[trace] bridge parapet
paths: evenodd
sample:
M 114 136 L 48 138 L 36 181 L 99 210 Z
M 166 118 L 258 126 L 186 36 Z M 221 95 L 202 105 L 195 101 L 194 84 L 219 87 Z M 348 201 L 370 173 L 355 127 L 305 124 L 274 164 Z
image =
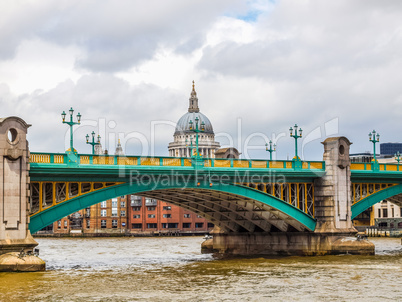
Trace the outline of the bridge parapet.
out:
M 379 169 L 374 169 L 374 166 L 376 166 L 372 163 L 351 163 L 350 168 L 350 170 L 355 171 L 371 171 L 375 172 L 384 171 L 400 171 L 400 165 L 398 164 L 386 163 L 382 163 L 378 164 Z
M 78 156 L 80 165 L 110 165 L 117 166 L 121 165 L 128 166 L 153 166 L 176 167 L 191 167 L 191 163 L 192 159 L 179 157 L 158 157 L 136 156 L 122 156 L 102 155 L 80 154 Z M 241 159 L 226 159 L 204 158 L 204 167 L 215 168 L 235 168 L 258 169 L 296 169 L 292 166 L 293 161 L 286 161 L 282 160 L 276 161 L 249 159 L 251 160 Z M 30 163 L 47 164 L 68 164 L 68 154 L 52 153 L 43 153 L 31 152 L 30 159 Z M 301 167 L 302 170 L 316 170 L 325 171 L 325 161 L 303 161 Z

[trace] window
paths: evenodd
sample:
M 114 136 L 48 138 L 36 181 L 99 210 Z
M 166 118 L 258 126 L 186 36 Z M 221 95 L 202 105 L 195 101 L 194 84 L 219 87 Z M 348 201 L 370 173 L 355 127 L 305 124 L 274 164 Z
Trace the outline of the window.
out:
M 118 213 L 118 212 L 117 208 L 112 208 L 112 217 L 117 217 Z
M 140 218 L 140 215 L 139 214 L 135 214 L 134 213 L 133 218 L 136 219 Z
M 126 206 L 126 202 L 125 201 L 121 201 L 120 203 L 120 207 L 125 208 Z
M 126 197 L 124 196 L 119 197 L 122 199 L 123 199 Z
M 120 211 L 120 215 L 121 217 L 125 217 L 126 215 L 126 211 Z
M 157 200 L 155 199 L 146 198 L 145 201 L 145 205 L 148 206 L 156 206 L 157 204 Z
M 107 206 L 107 205 L 106 201 L 102 201 L 101 204 L 101 208 L 106 208 Z
M 381 215 L 381 209 L 378 209 L 378 216 L 380 219 Z
M 380 227 L 387 227 L 387 222 L 381 222 L 377 225 Z
M 163 218 L 171 218 L 171 214 L 163 214 Z
M 387 218 L 388 216 L 388 209 L 383 209 L 383 218 Z
M 214 226 L 214 224 L 209 222 L 208 221 L 207 227 L 209 228 L 213 228 Z
M 148 223 L 147 226 L 148 229 L 152 229 L 155 228 L 156 229 L 157 228 L 157 224 L 155 223 Z
M 155 218 L 155 214 L 148 214 L 148 218 Z
M 86 227 L 89 228 L 90 228 L 90 220 L 86 220 Z
M 60 219 L 57 223 L 58 228 L 60 229 L 61 227 L 61 221 Z
M 135 211 L 140 211 L 141 209 L 141 207 L 132 207 L 132 210 Z
M 64 228 L 67 228 L 67 220 L 64 220 Z
M 392 216 L 390 217 L 395 217 L 395 212 L 393 207 L 391 208 Z
M 191 215 L 189 214 L 184 214 L 184 218 L 191 218 Z
M 147 210 L 150 211 L 155 211 L 156 207 L 147 207 Z
M 203 228 L 203 223 L 195 223 L 195 227 L 198 228 Z
M 131 206 L 141 206 L 142 204 L 142 198 L 139 196 L 131 195 Z
M 203 216 L 199 215 L 197 215 L 197 218 L 203 218 Z
M 191 228 L 191 223 L 183 223 L 183 228 Z
M 106 217 L 107 215 L 107 211 L 105 210 L 101 210 L 101 217 Z
M 162 228 L 177 228 L 178 224 L 176 223 L 162 223 Z
M 139 197 L 141 196 L 131 195 L 130 199 L 131 197 L 131 201 L 139 201 L 143 198 Z
M 112 201 L 112 208 L 117 208 L 117 204 L 118 204 L 117 198 L 113 198 Z
M 117 224 L 117 220 L 112 220 L 112 228 L 117 228 L 118 222 Z
M 101 228 L 106 228 L 106 220 L 101 220 Z
M 171 210 L 171 206 L 163 206 L 163 210 Z
M 138 224 L 132 224 L 132 229 L 142 229 L 142 224 L 140 223 L 136 223 Z

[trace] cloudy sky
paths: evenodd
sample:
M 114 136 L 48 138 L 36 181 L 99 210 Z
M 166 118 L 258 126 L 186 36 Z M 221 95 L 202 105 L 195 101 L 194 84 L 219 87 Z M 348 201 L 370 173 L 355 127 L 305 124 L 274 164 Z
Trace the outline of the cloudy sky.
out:
M 187 110 L 192 80 L 196 82 L 200 108 L 211 120 L 218 140 L 223 145 L 234 145 L 246 156 L 260 159 L 269 156 L 263 149 L 266 136 L 277 141 L 277 159 L 293 157 L 294 140 L 288 136 L 288 128 L 296 123 L 303 128 L 305 138 L 300 144 L 305 159 L 321 161 L 323 149 L 320 143 L 328 136 L 345 135 L 353 142 L 352 153 L 372 150 L 367 133 L 375 128 L 381 135 L 381 142 L 402 142 L 402 1 L 343 0 L 333 1 L 299 1 L 171 0 L 167 1 L 147 0 L 86 0 L 0 1 L 0 101 L 2 117 L 16 115 L 30 123 L 29 138 L 31 151 L 63 152 L 68 146 L 68 126 L 61 123 L 60 113 L 72 107 L 82 115 L 82 125 L 75 130 L 75 146 L 80 153 L 90 153 L 91 149 L 85 142 L 85 135 L 93 131 L 101 134 L 103 145 L 113 153 L 118 136 L 123 141 L 126 153 L 167 155 L 167 145 L 173 138 L 174 124 Z

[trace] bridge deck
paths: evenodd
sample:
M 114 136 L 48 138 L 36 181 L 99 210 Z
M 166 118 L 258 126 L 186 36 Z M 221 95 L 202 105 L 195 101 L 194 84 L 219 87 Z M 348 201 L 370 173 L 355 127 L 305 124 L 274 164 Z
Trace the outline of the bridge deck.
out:
M 198 188 L 201 183 L 209 187 L 224 183 L 233 185 L 238 184 L 255 189 L 293 206 L 314 218 L 314 179 L 321 177 L 325 174 L 325 161 L 304 161 L 296 166 L 294 161 L 282 161 L 231 159 L 218 159 L 206 158 L 202 160 L 202 166 L 194 165 L 191 158 L 162 157 L 98 155 L 77 154 L 73 163 L 69 154 L 49 153 L 30 153 L 31 200 L 31 214 L 35 215 L 58 205 L 99 191 L 106 190 L 109 186 L 116 187 L 123 184 L 142 183 L 158 184 L 166 180 L 170 182 L 185 181 L 186 184 L 193 182 Z M 377 196 L 382 196 L 394 187 L 402 182 L 402 172 L 397 164 L 352 163 L 350 168 L 352 184 L 351 191 L 353 206 L 352 210 L 359 206 L 359 213 L 374 202 Z M 358 215 L 358 211 L 354 210 L 354 216 Z M 153 194 L 151 188 L 147 194 Z
M 79 161 L 77 162 L 82 165 L 115 165 L 143 166 L 176 167 L 192 167 L 192 161 L 190 158 L 178 157 L 160 157 L 138 156 L 124 156 L 102 155 L 98 155 L 78 154 Z M 263 168 L 276 169 L 293 169 L 292 161 L 279 160 L 279 161 L 260 160 L 228 159 L 205 158 L 203 161 L 204 163 L 204 167 L 237 168 L 259 169 Z M 53 164 L 69 164 L 69 159 L 68 154 L 62 153 L 37 153 L 31 152 L 30 157 L 30 163 Z M 325 162 L 321 161 L 302 161 L 302 169 L 310 169 L 325 170 Z

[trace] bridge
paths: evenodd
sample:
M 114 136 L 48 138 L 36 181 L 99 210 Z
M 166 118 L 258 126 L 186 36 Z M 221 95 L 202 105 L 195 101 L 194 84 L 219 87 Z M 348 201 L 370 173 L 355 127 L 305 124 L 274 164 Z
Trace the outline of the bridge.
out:
M 308 230 L 314 231 L 317 223 L 314 212 L 314 180 L 325 175 L 325 161 L 303 161 L 299 169 L 295 168 L 292 161 L 245 160 L 235 159 L 203 159 L 202 169 L 194 169 L 190 158 L 122 156 L 78 154 L 77 161 L 72 164 L 67 154 L 31 153 L 30 158 L 30 232 L 34 233 L 46 226 L 72 213 L 107 199 L 128 194 L 135 194 L 166 201 L 186 208 L 204 216 L 222 229 L 235 232 L 252 232 L 271 231 L 272 227 L 284 231 L 291 227 L 300 231 Z M 398 204 L 398 194 L 402 193 L 402 186 L 398 186 L 402 180 L 398 164 L 380 164 L 378 170 L 374 170 L 370 163 L 352 163 L 350 167 L 352 184 L 352 219 L 379 201 L 393 197 Z M 220 198 L 215 198 L 213 193 L 217 194 Z M 279 214 L 281 219 L 276 219 Z
M 107 199 L 123 195 L 134 194 L 166 201 L 193 211 L 217 225 L 210 248 L 221 253 L 240 254 L 299 254 L 308 255 L 344 253 L 367 254 L 375 253 L 373 245 L 367 241 L 345 240 L 345 237 L 356 234 L 351 220 L 376 203 L 391 197 L 398 203 L 402 189 L 402 172 L 397 164 L 361 163 L 351 163 L 349 156 L 350 141 L 346 137 L 329 138 L 324 141 L 324 155 L 322 161 L 303 161 L 296 159 L 289 161 L 195 158 L 120 156 L 79 154 L 75 152 L 51 153 L 29 152 L 26 141 L 28 125 L 16 116 L 0 120 L 0 148 L 3 173 L 1 185 L 3 193 L 0 209 L 4 220 L 1 227 L 0 245 L 2 253 L 22 248 L 31 250 L 36 244 L 30 234 L 72 213 Z

